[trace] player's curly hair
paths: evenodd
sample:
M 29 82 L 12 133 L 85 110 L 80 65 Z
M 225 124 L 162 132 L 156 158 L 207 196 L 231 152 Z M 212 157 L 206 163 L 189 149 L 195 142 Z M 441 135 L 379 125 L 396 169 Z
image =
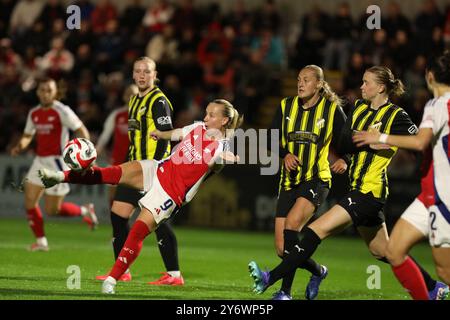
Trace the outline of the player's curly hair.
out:
M 426 68 L 427 72 L 432 72 L 436 81 L 446 85 L 450 85 L 450 51 L 446 50 L 442 55 L 429 59 Z
M 388 96 L 400 96 L 405 93 L 405 88 L 403 83 L 400 79 L 396 79 L 390 69 L 384 66 L 373 66 L 366 70 L 366 72 L 372 72 L 376 77 L 376 82 L 385 86 Z
M 343 105 L 343 101 L 331 88 L 327 81 L 325 81 L 324 77 L 324 73 L 322 68 L 316 65 L 307 65 L 301 70 L 306 69 L 308 69 L 312 70 L 315 74 L 316 78 L 322 83 L 322 87 L 320 90 L 320 95 L 332 102 L 335 102 L 338 106 L 342 106 Z

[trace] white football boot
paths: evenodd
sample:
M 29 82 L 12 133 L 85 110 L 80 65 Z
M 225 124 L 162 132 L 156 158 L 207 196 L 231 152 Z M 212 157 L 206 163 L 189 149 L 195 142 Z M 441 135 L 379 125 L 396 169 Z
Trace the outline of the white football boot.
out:
M 109 276 L 104 280 L 104 281 L 102 285 L 102 293 L 107 294 L 115 294 L 115 291 L 116 281 L 113 277 Z
M 56 171 L 44 168 L 42 168 L 38 170 L 38 175 L 42 182 L 45 187 L 45 188 L 49 188 L 64 181 L 64 172 L 60 171 Z

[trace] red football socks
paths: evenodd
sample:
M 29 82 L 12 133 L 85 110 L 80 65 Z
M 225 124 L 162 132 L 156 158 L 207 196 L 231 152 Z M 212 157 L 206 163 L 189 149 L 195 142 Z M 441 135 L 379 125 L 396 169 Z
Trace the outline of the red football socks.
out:
M 64 182 L 75 184 L 84 184 L 88 185 L 99 184 L 108 184 L 117 185 L 119 182 L 122 175 L 122 168 L 119 166 L 112 166 L 103 168 L 99 167 L 93 167 L 85 172 L 81 172 L 70 170 L 64 172 L 65 177 Z
M 30 227 L 32 230 L 36 238 L 40 238 L 45 236 L 44 229 L 43 219 L 41 211 L 39 207 L 37 205 L 37 207 L 30 209 L 27 210 L 27 218 L 29 222 Z
M 118 280 L 123 273 L 128 269 L 140 253 L 145 237 L 151 232 L 145 223 L 139 220 L 137 220 L 134 224 L 120 253 L 109 275 L 115 279 Z
M 407 259 L 400 265 L 396 267 L 392 266 L 392 270 L 399 281 L 412 297 L 415 300 L 429 300 L 429 296 L 425 282 L 420 270 L 411 258 L 407 256 Z
M 61 206 L 59 211 L 59 215 L 64 216 L 72 217 L 76 216 L 80 216 L 82 212 L 81 209 L 81 207 L 73 203 L 69 202 L 63 202 Z

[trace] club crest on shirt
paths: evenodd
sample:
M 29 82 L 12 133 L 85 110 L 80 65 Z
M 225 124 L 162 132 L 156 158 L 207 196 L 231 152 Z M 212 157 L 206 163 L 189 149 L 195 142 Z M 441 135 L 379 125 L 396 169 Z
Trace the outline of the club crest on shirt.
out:
M 369 126 L 369 131 L 372 130 L 374 130 L 379 131 L 381 127 L 382 123 L 381 121 L 378 121 Z
M 323 128 L 325 124 L 325 119 L 322 118 L 320 119 L 316 122 L 316 127 L 319 129 Z

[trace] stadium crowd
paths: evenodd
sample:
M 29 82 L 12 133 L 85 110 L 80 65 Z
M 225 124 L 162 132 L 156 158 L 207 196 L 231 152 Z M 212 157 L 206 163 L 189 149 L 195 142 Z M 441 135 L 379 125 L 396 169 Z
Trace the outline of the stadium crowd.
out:
M 374 64 L 387 66 L 406 83 L 408 93 L 401 102 L 416 123 L 420 122 L 423 106 L 430 97 L 424 83 L 425 58 L 450 47 L 450 6 L 440 9 L 434 0 L 423 0 L 420 11 L 412 18 L 405 17 L 397 1 L 388 2 L 382 9 L 381 30 L 369 30 L 366 26 L 367 15 L 364 11 L 356 20 L 351 14 L 351 4 L 343 2 L 336 5 L 336 10 L 326 10 L 316 5 L 303 16 L 298 18 L 295 26 L 287 25 L 277 0 L 266 0 L 260 8 L 250 10 L 243 0 L 236 0 L 227 13 L 217 1 L 206 5 L 196 4 L 194 0 L 156 0 L 146 7 L 138 0 L 129 0 L 123 10 L 119 10 L 111 0 L 80 0 L 74 3 L 81 9 L 81 29 L 69 30 L 66 26 L 66 6 L 60 0 L 0 0 L 0 148 L 0 152 L 8 150 L 20 136 L 28 110 L 38 102 L 34 92 L 37 78 L 45 75 L 57 79 L 62 101 L 71 106 L 92 133 L 92 139 L 101 132 L 104 120 L 112 110 L 122 105 L 122 92 L 132 82 L 130 69 L 136 58 L 146 55 L 155 60 L 158 66 L 160 85 L 174 106 L 175 127 L 182 126 L 202 117 L 202 109 L 207 102 L 218 96 L 227 98 L 246 116 L 246 126 L 257 125 L 256 116 L 259 108 L 267 96 L 280 94 L 280 79 L 286 70 L 296 70 L 308 64 L 322 65 L 325 70 L 337 70 L 341 79 L 333 89 L 351 100 L 359 96 L 362 75 L 367 67 Z M 295 41 L 286 41 L 293 33 Z

